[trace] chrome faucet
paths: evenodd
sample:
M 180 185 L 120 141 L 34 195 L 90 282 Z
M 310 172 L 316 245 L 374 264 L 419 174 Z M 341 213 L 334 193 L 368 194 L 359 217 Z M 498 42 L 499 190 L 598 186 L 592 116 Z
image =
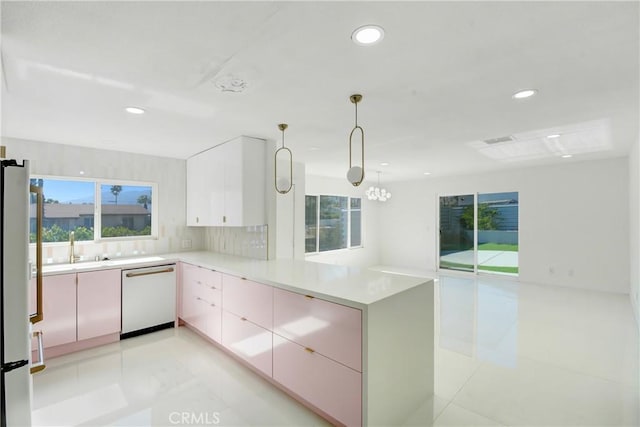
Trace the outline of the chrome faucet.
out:
M 75 238 L 74 231 L 71 231 L 69 234 L 70 251 L 69 252 L 69 263 L 74 263 L 79 260 L 80 257 L 75 254 L 74 244 Z

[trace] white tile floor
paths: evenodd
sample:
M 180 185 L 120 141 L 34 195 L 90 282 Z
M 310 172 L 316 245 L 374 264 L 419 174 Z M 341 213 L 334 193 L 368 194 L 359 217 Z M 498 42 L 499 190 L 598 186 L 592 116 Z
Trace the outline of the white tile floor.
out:
M 407 421 L 409 425 L 462 426 L 506 425 L 513 426 L 636 426 L 640 424 L 638 382 L 638 332 L 634 322 L 628 296 L 518 283 L 501 278 L 442 276 L 436 286 L 435 396 Z M 185 328 L 161 332 L 50 360 L 47 370 L 34 378 L 34 425 L 74 426 L 257 425 L 297 426 L 326 424 L 323 420 Z M 181 419 L 183 411 L 201 419 Z

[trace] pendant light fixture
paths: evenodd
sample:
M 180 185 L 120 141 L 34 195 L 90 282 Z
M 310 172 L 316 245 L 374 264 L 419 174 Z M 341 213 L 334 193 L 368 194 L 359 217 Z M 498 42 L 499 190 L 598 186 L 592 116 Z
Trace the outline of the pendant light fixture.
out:
M 281 194 L 286 194 L 290 191 L 292 187 L 293 175 L 293 167 L 292 154 L 291 150 L 284 145 L 284 133 L 288 126 L 287 124 L 283 123 L 278 125 L 278 129 L 282 132 L 282 146 L 276 150 L 274 157 L 274 183 L 276 191 Z M 277 165 L 278 155 L 280 151 L 284 151 L 288 152 L 289 160 L 289 178 L 284 177 L 278 178 L 278 170 Z
M 358 186 L 364 181 L 364 130 L 358 125 L 357 116 L 357 105 L 362 99 L 362 95 L 358 94 L 354 94 L 350 96 L 350 100 L 355 106 L 355 125 L 350 134 L 349 139 L 349 169 L 347 173 L 347 180 L 354 186 Z M 361 154 L 361 166 L 354 166 L 352 163 L 352 142 L 355 131 L 360 130 Z
M 385 202 L 391 198 L 391 193 L 386 190 L 380 186 L 380 177 L 381 171 L 377 171 L 378 177 L 378 185 L 369 187 L 369 188 L 365 193 L 369 200 L 377 200 L 381 202 Z

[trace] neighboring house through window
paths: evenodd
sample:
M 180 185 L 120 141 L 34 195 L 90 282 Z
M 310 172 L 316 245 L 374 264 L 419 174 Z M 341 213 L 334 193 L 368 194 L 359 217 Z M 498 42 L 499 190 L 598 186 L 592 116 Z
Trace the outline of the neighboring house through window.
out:
M 114 182 L 104 182 L 95 180 L 40 177 L 31 179 L 32 185 L 42 187 L 44 196 L 43 242 L 67 241 L 72 230 L 77 241 L 97 240 L 120 237 L 156 237 L 155 227 L 154 200 L 157 195 L 157 185 L 152 183 Z M 31 216 L 31 230 L 35 229 L 36 208 L 35 201 L 32 199 Z M 34 242 L 35 236 L 30 237 Z

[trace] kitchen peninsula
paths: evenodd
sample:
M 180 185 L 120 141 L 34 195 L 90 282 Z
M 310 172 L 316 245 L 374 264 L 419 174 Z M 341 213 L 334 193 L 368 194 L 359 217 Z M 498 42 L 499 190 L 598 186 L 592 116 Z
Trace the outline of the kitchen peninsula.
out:
M 388 274 L 360 268 L 293 260 L 255 260 L 207 252 L 168 254 L 166 258 L 180 261 L 179 316 L 184 323 L 241 360 L 259 374 L 305 403 L 330 420 L 349 425 L 401 425 L 433 394 L 434 374 L 433 340 L 434 336 L 433 281 L 422 278 Z
M 355 425 L 401 425 L 434 395 L 434 289 L 432 280 L 404 275 L 395 275 L 361 268 L 285 259 L 266 261 L 201 251 L 83 263 L 44 266 L 45 304 L 51 305 L 60 298 L 59 285 L 68 278 L 70 299 L 76 301 L 76 289 L 80 294 L 94 281 L 102 293 L 113 294 L 113 312 L 118 316 L 110 323 L 100 322 L 101 330 L 86 337 L 77 332 L 88 328 L 88 319 L 75 314 L 86 311 L 82 304 L 59 315 L 73 317 L 73 328 L 58 328 L 63 317 L 49 316 L 49 323 L 43 326 L 49 339 L 48 357 L 118 340 L 120 332 L 120 276 L 126 269 L 169 265 L 177 267 L 177 323 L 189 327 L 210 343 L 219 347 L 258 374 L 311 408 L 334 424 Z M 57 335 L 68 334 L 72 338 L 55 342 Z M 148 295 L 149 304 L 154 304 L 154 295 Z M 104 306 L 105 297 L 95 298 Z M 104 324 L 114 326 L 103 332 Z M 109 280 L 93 280 L 108 275 Z M 79 285 L 75 275 L 83 279 Z

